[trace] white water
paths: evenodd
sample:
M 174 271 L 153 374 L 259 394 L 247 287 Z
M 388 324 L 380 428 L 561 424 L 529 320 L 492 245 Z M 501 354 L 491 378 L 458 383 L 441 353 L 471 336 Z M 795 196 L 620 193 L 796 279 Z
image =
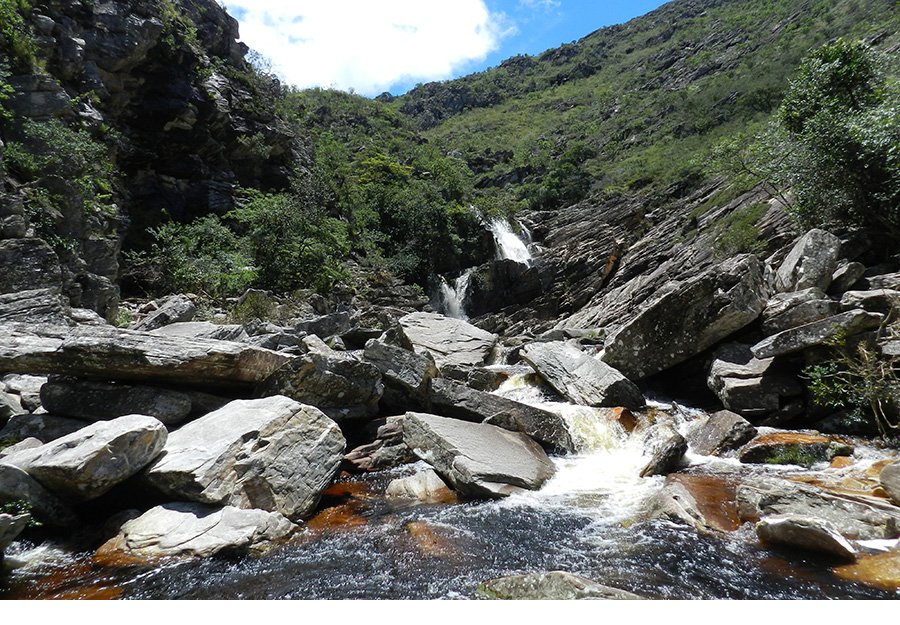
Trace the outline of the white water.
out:
M 474 269 L 472 267 L 456 278 L 452 287 L 446 279 L 442 277 L 438 297 L 438 309 L 446 316 L 463 320 L 467 320 L 468 318 L 465 308 L 465 300 Z
M 514 232 L 510 224 L 506 219 L 496 218 L 489 221 L 488 226 L 495 240 L 499 259 L 508 259 L 523 264 L 529 265 L 533 262 L 533 257 L 528 248 L 527 243 Z M 520 223 L 519 225 L 524 234 L 530 239 L 530 234 Z

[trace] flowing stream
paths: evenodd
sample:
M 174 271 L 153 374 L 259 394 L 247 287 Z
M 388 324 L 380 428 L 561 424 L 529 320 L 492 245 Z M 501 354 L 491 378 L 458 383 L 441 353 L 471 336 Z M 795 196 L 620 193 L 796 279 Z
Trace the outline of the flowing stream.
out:
M 480 581 L 510 574 L 547 570 L 565 570 L 650 597 L 680 599 L 897 598 L 896 593 L 838 579 L 821 560 L 807 556 L 788 556 L 761 549 L 749 524 L 729 534 L 707 535 L 665 521 L 649 519 L 646 511 L 665 479 L 636 477 L 643 460 L 638 436 L 629 436 L 619 423 L 606 420 L 599 411 L 558 402 L 524 376 L 512 376 L 496 393 L 564 414 L 579 447 L 578 455 L 554 458 L 558 474 L 539 491 L 521 493 L 500 501 L 431 505 L 396 502 L 382 496 L 389 481 L 427 468 L 423 462 L 361 477 L 343 477 L 323 501 L 323 509 L 291 543 L 261 557 L 222 558 L 143 565 L 105 566 L 91 560 L 91 553 L 74 554 L 54 546 L 17 543 L 9 554 L 21 567 L 0 583 L 0 598 L 79 597 L 164 599 L 183 598 L 311 599 L 374 598 L 394 599 L 471 598 Z M 682 427 L 695 417 L 694 410 L 655 402 L 647 411 L 667 415 Z M 693 459 L 701 466 L 711 459 Z
M 501 218 L 496 218 L 488 221 L 488 226 L 494 238 L 499 259 L 507 259 L 528 265 L 532 263 L 533 257 L 528 248 L 528 242 L 514 232 L 508 220 Z M 522 225 L 518 224 L 521 231 L 526 238 L 530 240 L 530 234 Z

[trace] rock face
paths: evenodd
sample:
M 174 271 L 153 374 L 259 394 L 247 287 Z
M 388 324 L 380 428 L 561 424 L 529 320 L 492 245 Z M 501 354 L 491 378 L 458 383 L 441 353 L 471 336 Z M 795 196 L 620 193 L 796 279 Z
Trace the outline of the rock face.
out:
M 862 310 L 852 310 L 811 323 L 786 330 L 765 339 L 751 348 L 754 356 L 759 359 L 764 359 L 799 352 L 805 349 L 823 344 L 830 339 L 840 334 L 849 336 L 877 328 L 883 320 L 883 315 L 875 313 L 869 313 Z
M 418 352 L 426 351 L 431 354 L 438 368 L 448 365 L 481 365 L 485 363 L 497 341 L 497 336 L 476 327 L 464 321 L 430 313 L 416 312 L 401 318 L 399 322 L 404 332 Z
M 27 502 L 33 516 L 43 524 L 56 527 L 71 527 L 77 524 L 77 518 L 69 506 L 31 477 L 23 470 L 17 467 L 0 462 L 0 504 L 7 504 L 22 501 Z
M 694 452 L 703 455 L 719 455 L 729 450 L 736 449 L 756 436 L 757 430 L 747 421 L 735 413 L 726 410 L 714 413 L 706 420 L 688 432 L 687 440 Z
M 96 423 L 40 447 L 4 457 L 3 462 L 21 468 L 47 488 L 64 497 L 76 501 L 83 501 L 97 498 L 140 471 L 158 456 L 166 442 L 167 432 L 162 423 L 150 416 L 132 415 Z
M 900 506 L 900 462 L 886 466 L 882 470 L 879 478 L 881 486 L 895 504 Z
M 853 454 L 853 447 L 840 439 L 819 435 L 794 432 L 778 432 L 759 436 L 742 448 L 740 454 L 740 462 L 751 463 L 778 464 L 794 464 L 808 467 L 819 462 L 829 462 L 836 456 L 849 455 Z
M 779 410 L 785 399 L 803 394 L 803 388 L 793 377 L 779 374 L 773 358 L 759 359 L 754 357 L 750 346 L 738 343 L 728 343 L 717 348 L 713 355 L 713 360 L 707 380 L 708 387 L 715 393 L 726 408 L 746 417 L 759 417 Z
M 530 344 L 521 350 L 520 355 L 522 359 L 529 363 L 542 378 L 564 397 L 577 404 L 599 407 L 614 407 L 619 406 L 635 409 L 644 406 L 644 398 L 638 387 L 611 366 L 582 352 L 572 345 L 560 342 Z
M 121 527 L 119 534 L 101 547 L 97 553 L 98 557 L 124 555 L 148 559 L 171 557 L 204 557 L 219 554 L 239 555 L 264 551 L 290 535 L 296 527 L 281 514 L 259 510 L 244 510 L 229 506 L 217 508 L 191 503 L 172 503 L 155 507 L 137 518 L 127 522 Z
M 0 370 L 19 373 L 49 373 L 96 379 L 180 384 L 189 384 L 194 387 L 224 387 L 232 390 L 251 387 L 267 377 L 290 360 L 290 356 L 231 342 L 158 336 L 153 334 L 98 326 L 66 327 L 15 323 L 0 326 Z
M 765 288 L 761 263 L 754 255 L 742 255 L 726 261 L 694 278 L 681 283 L 671 283 L 666 291 L 641 309 L 636 316 L 606 340 L 602 360 L 620 371 L 631 380 L 645 378 L 682 362 L 704 350 L 755 320 L 765 306 Z
M 365 361 L 375 366 L 380 372 L 385 384 L 413 400 L 424 404 L 427 400 L 430 390 L 431 380 L 441 375 L 429 353 L 419 354 L 414 352 L 381 340 L 369 340 L 366 345 L 364 353 Z
M 177 391 L 151 387 L 81 381 L 60 381 L 50 381 L 41 388 L 41 402 L 45 409 L 52 414 L 91 421 L 107 420 L 131 414 L 141 414 L 151 416 L 168 425 L 177 424 L 185 420 L 192 410 L 192 402 L 189 395 Z
M 439 475 L 461 496 L 477 498 L 497 498 L 506 496 L 521 489 L 536 490 L 555 473 L 555 467 L 538 444 L 523 434 L 510 432 L 492 425 L 471 423 L 420 413 L 407 413 L 404 420 L 404 441 L 422 459 L 431 464 Z
M 290 518 L 303 518 L 311 513 L 338 470 L 344 449 L 345 441 L 337 425 L 317 409 L 281 396 L 255 400 L 239 400 L 182 427 L 171 435 L 159 459 L 145 473 L 145 480 L 164 493 L 177 498 L 206 503 L 276 511 Z
M 591 580 L 561 571 L 544 572 L 504 577 L 484 582 L 476 589 L 476 597 L 480 599 L 523 600 L 570 600 L 591 599 L 614 600 L 638 600 L 644 597 L 619 589 L 602 585 Z
M 775 282 L 776 290 L 780 292 L 796 291 L 812 287 L 818 288 L 824 291 L 828 289 L 837 266 L 841 245 L 840 239 L 829 233 L 819 229 L 813 229 L 802 236 L 795 244 L 776 273 Z
M 390 498 L 414 500 L 426 503 L 436 503 L 449 502 L 455 500 L 455 495 L 435 472 L 429 469 L 411 476 L 394 480 L 389 483 L 385 495 Z
M 563 419 L 557 414 L 499 396 L 475 390 L 462 383 L 444 379 L 435 379 L 433 384 L 429 402 L 432 410 L 440 415 L 468 421 L 489 423 L 510 431 L 524 433 L 540 443 L 546 448 L 563 453 L 576 452 L 575 445 Z
M 761 541 L 765 543 L 819 552 L 834 556 L 844 560 L 855 561 L 857 554 L 854 548 L 838 531 L 832 524 L 825 520 L 797 515 L 775 515 L 762 519 L 756 526 L 756 532 Z

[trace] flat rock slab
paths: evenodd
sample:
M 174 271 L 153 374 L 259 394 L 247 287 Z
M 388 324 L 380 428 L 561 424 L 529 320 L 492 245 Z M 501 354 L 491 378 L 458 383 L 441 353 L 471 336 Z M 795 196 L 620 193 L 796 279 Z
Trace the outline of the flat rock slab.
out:
M 482 330 L 462 320 L 431 313 L 418 312 L 407 315 L 399 320 L 400 325 L 416 350 L 420 352 L 426 351 L 431 354 L 438 368 L 448 365 L 484 365 L 498 339 L 497 335 Z
M 155 335 L 174 337 L 208 339 L 230 341 L 241 341 L 249 337 L 243 325 L 231 324 L 216 324 L 209 322 L 176 322 L 150 331 Z
M 91 326 L 69 327 L 37 324 L 15 324 L 0 325 L 0 370 L 17 373 L 70 375 L 74 377 L 122 381 L 236 389 L 250 388 L 268 377 L 277 369 L 291 360 L 291 356 L 234 342 L 159 336 L 151 333 L 119 329 L 109 326 Z
M 140 471 L 158 456 L 166 443 L 167 433 L 165 426 L 155 418 L 139 415 L 129 415 L 109 421 L 98 422 L 42 446 L 6 456 L 3 462 L 20 468 L 50 490 L 69 500 L 84 501 L 97 498 Z
M 583 577 L 560 571 L 509 576 L 483 582 L 476 590 L 476 597 L 480 599 L 509 600 L 570 600 L 593 599 L 616 600 L 639 600 L 644 598 L 628 591 L 603 585 Z
M 598 407 L 611 407 L 620 406 L 632 409 L 641 408 L 645 403 L 643 396 L 639 389 L 619 371 L 606 363 L 588 355 L 568 343 L 559 342 L 529 344 L 520 351 L 520 356 L 551 386 L 560 394 L 576 404 Z
M 880 474 L 879 478 L 881 486 L 895 504 L 900 506 L 900 462 L 896 462 L 883 468 Z
M 259 510 L 244 510 L 233 507 L 215 508 L 193 503 L 173 503 L 155 507 L 137 518 L 123 524 L 117 536 L 106 543 L 97 552 L 98 558 L 114 558 L 122 555 L 150 560 L 168 557 L 204 557 L 220 554 L 237 555 L 262 552 L 288 537 L 297 527 L 281 514 Z
M 884 318 L 881 314 L 866 312 L 862 310 L 853 310 L 810 323 L 781 332 L 765 339 L 751 348 L 752 353 L 756 358 L 763 359 L 800 352 L 811 347 L 823 345 L 829 340 L 839 335 L 850 336 L 879 327 Z
M 718 455 L 737 448 L 754 438 L 758 432 L 749 422 L 739 415 L 729 411 L 723 410 L 712 414 L 704 421 L 688 431 L 687 439 L 691 448 L 696 453 L 703 455 Z
M 276 396 L 262 399 L 234 401 L 214 412 L 189 423 L 170 435 L 159 459 L 144 473 L 147 482 L 169 496 L 202 503 L 261 509 L 280 513 L 290 518 L 303 518 L 312 513 L 321 496 L 338 471 L 344 450 L 345 440 L 337 425 L 319 410 L 282 396 Z
M 763 543 L 819 552 L 850 561 L 855 561 L 857 554 L 855 549 L 839 532 L 835 526 L 825 520 L 798 515 L 777 515 L 764 518 L 756 525 L 756 534 Z
M 836 456 L 848 456 L 853 454 L 853 446 L 840 439 L 822 435 L 793 432 L 777 432 L 758 436 L 740 450 L 740 461 L 746 463 L 769 464 L 790 464 L 808 467 L 821 462 L 829 462 Z
M 85 420 L 90 422 L 112 419 L 131 414 L 140 414 L 155 417 L 164 424 L 172 425 L 183 422 L 192 411 L 192 400 L 188 394 L 173 390 L 144 386 L 85 381 L 60 381 L 47 382 L 41 389 L 40 394 L 42 406 L 51 414 Z
M 525 435 L 505 430 L 492 425 L 466 422 L 427 414 L 410 412 L 406 414 L 403 425 L 404 441 L 420 458 L 431 464 L 444 481 L 462 496 L 476 498 L 498 498 L 507 496 L 522 489 L 535 490 L 554 475 L 556 469 L 540 445 Z

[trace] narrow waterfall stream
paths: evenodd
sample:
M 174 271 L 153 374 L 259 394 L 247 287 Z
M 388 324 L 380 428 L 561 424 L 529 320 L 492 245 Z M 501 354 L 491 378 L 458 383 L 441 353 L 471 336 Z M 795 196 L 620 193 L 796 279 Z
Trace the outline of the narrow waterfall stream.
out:
M 466 297 L 470 282 L 476 268 L 470 268 L 465 271 L 458 277 L 454 281 L 452 286 L 446 279 L 442 277 L 434 307 L 446 316 L 458 319 L 467 320 L 468 318 L 465 306 Z
M 528 241 L 524 240 L 514 232 L 509 221 L 503 218 L 495 218 L 488 221 L 488 226 L 495 240 L 498 258 L 512 260 L 524 264 L 531 264 L 533 257 L 528 248 Z M 521 231 L 530 239 L 530 234 L 522 225 L 518 224 Z

